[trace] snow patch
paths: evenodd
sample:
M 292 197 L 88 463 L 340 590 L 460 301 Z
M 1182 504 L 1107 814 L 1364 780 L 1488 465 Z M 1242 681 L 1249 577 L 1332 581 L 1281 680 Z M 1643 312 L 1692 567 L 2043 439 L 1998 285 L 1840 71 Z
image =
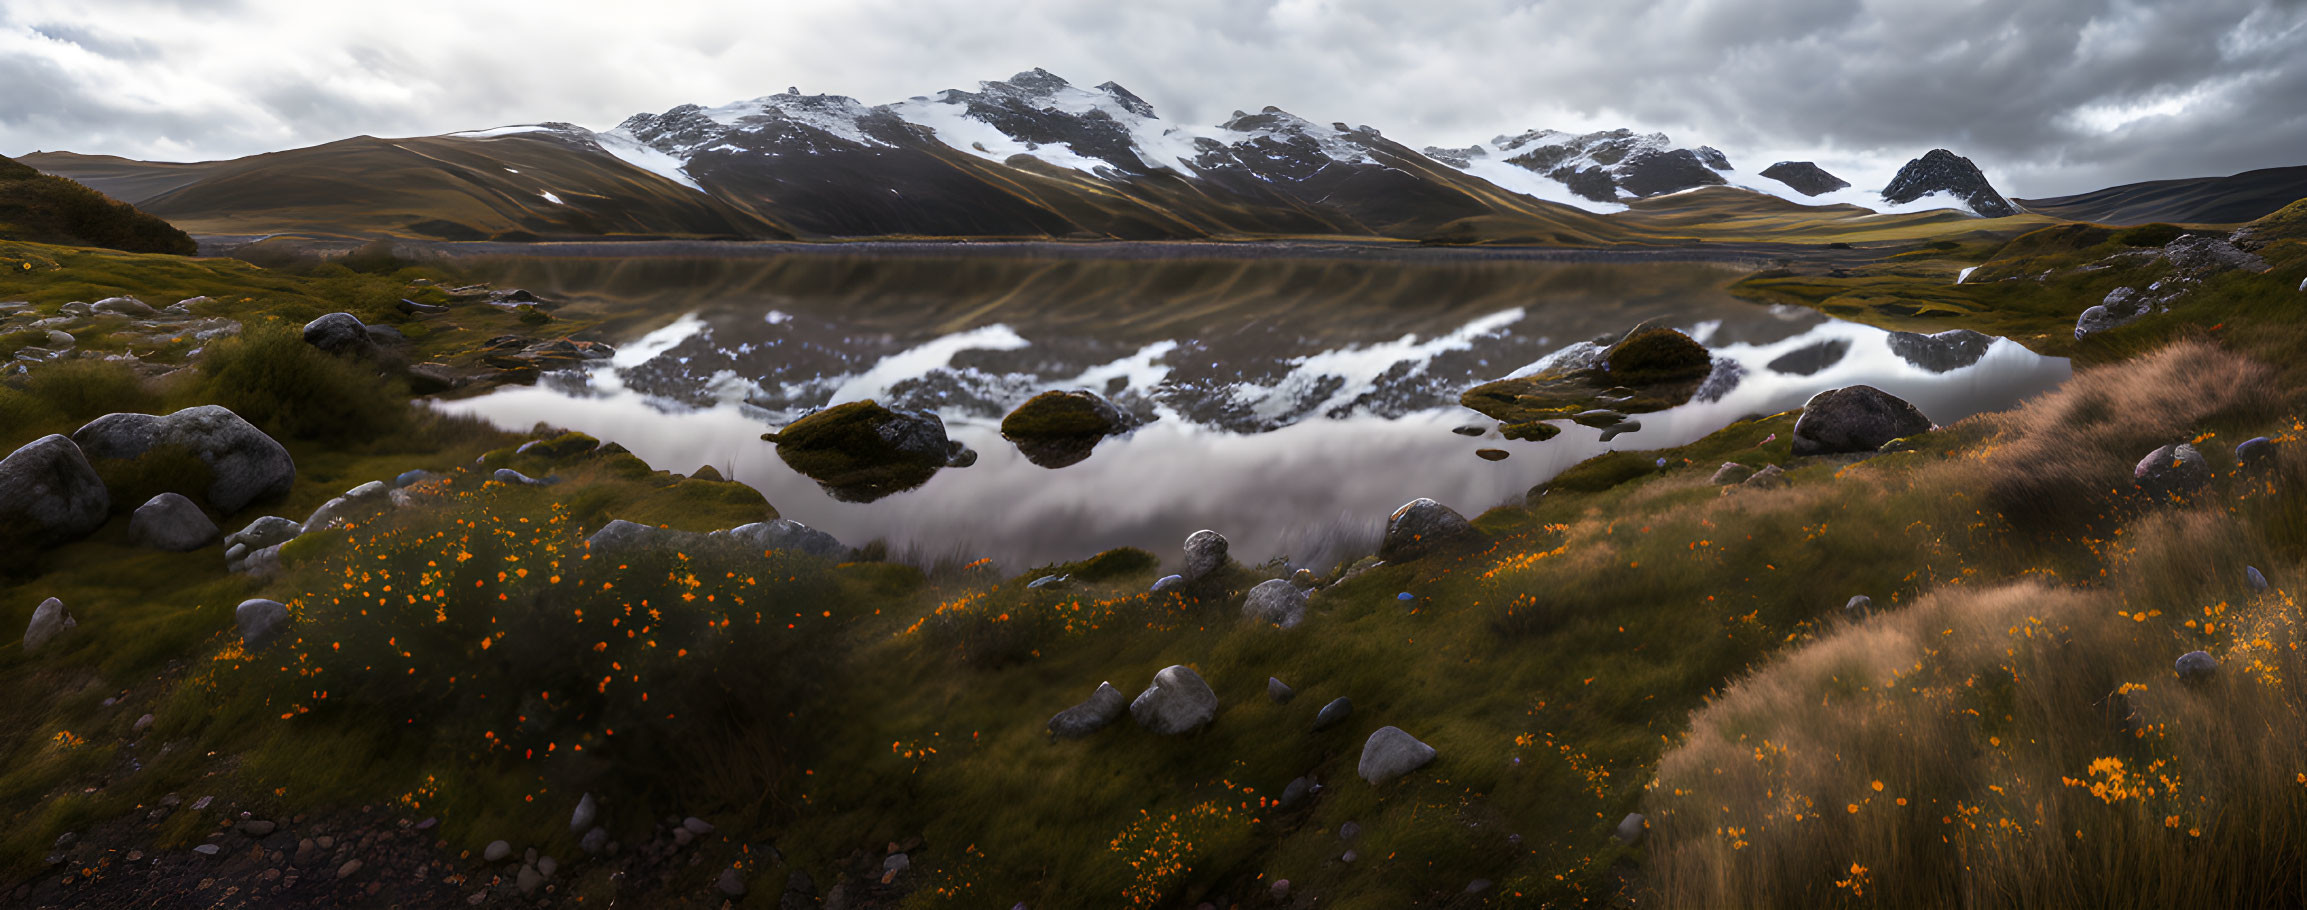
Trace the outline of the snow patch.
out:
M 622 131 L 612 131 L 592 134 L 591 138 L 600 149 L 632 166 L 659 175 L 698 192 L 705 192 L 702 186 L 687 174 L 684 161 L 643 143 Z
M 883 359 L 865 372 L 843 379 L 827 400 L 837 403 L 884 396 L 891 385 L 906 379 L 921 376 L 935 369 L 949 367 L 954 356 L 967 350 L 1015 350 L 1027 347 L 1031 344 L 1006 324 L 996 324 L 936 338 Z
M 1980 267 L 1978 266 L 1972 266 L 1961 269 L 1955 283 L 1959 285 L 1965 283 L 1968 277 Z
M 555 132 L 558 128 L 539 124 L 526 124 L 448 133 L 447 137 L 470 138 L 493 138 L 501 136 L 538 132 Z
M 873 110 L 850 97 L 834 95 L 802 95 L 786 93 L 737 102 L 703 110 L 702 114 L 719 125 L 746 132 L 757 132 L 765 126 L 764 119 L 789 121 L 813 128 L 854 144 L 865 146 L 886 146 L 890 144 L 864 134 L 859 122 Z
M 562 199 L 552 192 L 546 191 L 539 194 L 541 197 L 554 204 L 561 205 L 567 205 Z
M 1261 417 L 1276 421 L 1296 413 L 1325 414 L 1349 404 L 1372 389 L 1378 379 L 1400 363 L 1412 364 L 1407 376 L 1423 375 L 1432 360 L 1445 352 L 1469 349 L 1477 339 L 1499 333 L 1524 319 L 1527 311 L 1518 307 L 1483 316 L 1447 334 L 1421 341 L 1414 334 L 1364 347 L 1340 348 L 1293 359 L 1294 369 L 1270 388 L 1246 383 L 1236 385 L 1233 396 Z M 1330 378 L 1343 381 L 1318 403 L 1302 401 Z

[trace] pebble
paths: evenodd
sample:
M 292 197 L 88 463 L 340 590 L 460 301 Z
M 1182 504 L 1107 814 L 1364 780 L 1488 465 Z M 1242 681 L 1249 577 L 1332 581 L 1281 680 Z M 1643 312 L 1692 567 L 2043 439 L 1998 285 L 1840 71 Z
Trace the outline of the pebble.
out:
M 195 853 L 208 856 L 214 856 L 218 854 L 221 848 L 217 845 L 213 844 L 202 844 L 192 848 Z
M 340 865 L 335 876 L 341 880 L 349 877 L 359 872 L 364 865 L 360 859 L 351 859 Z
M 2263 592 L 2269 589 L 2269 583 L 2260 570 L 2255 567 L 2247 566 L 2245 572 L 2247 581 L 2252 590 L 2256 592 Z
M 737 868 L 731 866 L 722 872 L 717 882 L 717 889 L 727 896 L 734 897 L 742 897 L 746 892 L 746 884 L 744 878 Z
M 143 715 L 136 720 L 132 726 L 132 732 L 141 733 L 148 729 L 156 720 L 155 716 L 149 713 Z
M 698 835 L 711 834 L 716 830 L 714 826 L 704 820 L 694 817 L 688 817 L 682 821 L 681 826 L 692 833 Z
M 1349 864 L 1356 862 L 1359 857 L 1357 851 L 1348 849 L 1340 858 L 1342 861 Z
M 1274 677 L 1269 677 L 1267 691 L 1270 699 L 1277 704 L 1286 704 L 1294 697 L 1295 692 L 1291 687 Z
M 2175 672 L 2185 682 L 2200 682 L 2207 681 L 2215 675 L 2217 670 L 2217 660 L 2204 651 L 2198 650 L 2183 654 L 2175 663 Z
M 485 847 L 483 853 L 483 862 L 496 863 L 509 858 L 512 852 L 512 848 L 508 841 L 498 840 L 492 842 Z
M 1329 728 L 1345 721 L 1352 713 L 1353 705 L 1349 697 L 1340 697 L 1325 705 L 1318 713 L 1312 728 L 1317 731 Z
M 239 830 L 250 837 L 263 837 L 274 832 L 277 826 L 273 821 L 258 819 L 250 819 L 240 823 Z
M 1276 900 L 1282 900 L 1287 898 L 1290 892 L 1290 881 L 1286 879 L 1276 879 L 1269 887 L 1269 894 Z
M 1352 841 L 1358 837 L 1361 832 L 1361 827 L 1356 821 L 1347 821 L 1340 826 L 1337 832 L 1338 837 L 1343 841 Z

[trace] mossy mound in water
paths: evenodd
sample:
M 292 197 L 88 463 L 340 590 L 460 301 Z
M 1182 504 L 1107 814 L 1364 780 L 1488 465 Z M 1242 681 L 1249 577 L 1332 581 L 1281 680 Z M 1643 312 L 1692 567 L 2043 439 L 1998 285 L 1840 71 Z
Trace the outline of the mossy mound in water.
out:
M 1462 405 L 1513 426 L 1518 438 L 1541 439 L 1551 435 L 1522 425 L 1537 421 L 1568 419 L 1593 409 L 1607 409 L 1622 415 L 1660 411 L 1688 402 L 1711 371 L 1711 359 L 1703 345 L 1674 329 L 1643 324 L 1607 348 L 1532 376 L 1498 380 L 1472 388 L 1461 396 Z
M 1706 348 L 1682 332 L 1670 328 L 1645 325 L 1634 330 L 1607 351 L 1603 359 L 1604 369 L 1621 384 L 1703 380 L 1711 367 L 1711 358 Z
M 1129 428 L 1129 418 L 1113 403 L 1089 390 L 1049 391 L 1035 396 L 1006 416 L 1001 427 L 1003 436 L 1016 444 L 1029 461 L 1047 468 L 1063 467 L 1085 459 L 1100 440 Z
M 778 444 L 778 453 L 788 466 L 822 484 L 834 497 L 851 501 L 868 501 L 922 485 L 941 467 L 965 465 L 974 460 L 974 453 L 947 437 L 942 421 L 935 413 L 887 408 L 871 399 L 833 406 L 796 421 L 780 432 L 764 434 L 762 438 Z

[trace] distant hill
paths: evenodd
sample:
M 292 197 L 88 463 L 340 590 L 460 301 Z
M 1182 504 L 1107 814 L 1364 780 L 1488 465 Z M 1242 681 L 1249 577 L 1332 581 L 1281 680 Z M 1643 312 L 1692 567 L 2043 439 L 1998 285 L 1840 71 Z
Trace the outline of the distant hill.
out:
M 2128 225 L 2158 222 L 2198 224 L 2238 224 L 2266 216 L 2307 195 L 2307 165 L 2249 171 L 2225 177 L 2161 180 L 2118 186 L 2070 196 L 2017 200 L 2029 210 L 2066 219 L 2116 225 Z
M 190 255 L 197 251 L 193 239 L 167 222 L 70 180 L 45 174 L 8 158 L 0 157 L 0 239 L 78 246 L 102 247 L 132 252 Z

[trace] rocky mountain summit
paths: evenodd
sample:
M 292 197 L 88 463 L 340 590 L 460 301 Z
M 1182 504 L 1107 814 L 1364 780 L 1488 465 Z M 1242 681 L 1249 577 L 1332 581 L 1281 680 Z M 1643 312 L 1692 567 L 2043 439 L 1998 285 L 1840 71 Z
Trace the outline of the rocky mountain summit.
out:
M 2019 213 L 2020 209 L 1999 193 L 1971 160 L 1944 149 L 1936 149 L 1905 164 L 1883 191 L 1883 199 L 1895 204 L 1912 202 L 1932 193 L 1943 193 L 1960 200 L 1979 216 L 1992 218 L 2005 217 Z
M 1850 183 L 1832 174 L 1810 161 L 1782 161 L 1774 164 L 1760 172 L 1761 176 L 1776 180 L 1807 196 L 1815 196 L 1851 187 Z

